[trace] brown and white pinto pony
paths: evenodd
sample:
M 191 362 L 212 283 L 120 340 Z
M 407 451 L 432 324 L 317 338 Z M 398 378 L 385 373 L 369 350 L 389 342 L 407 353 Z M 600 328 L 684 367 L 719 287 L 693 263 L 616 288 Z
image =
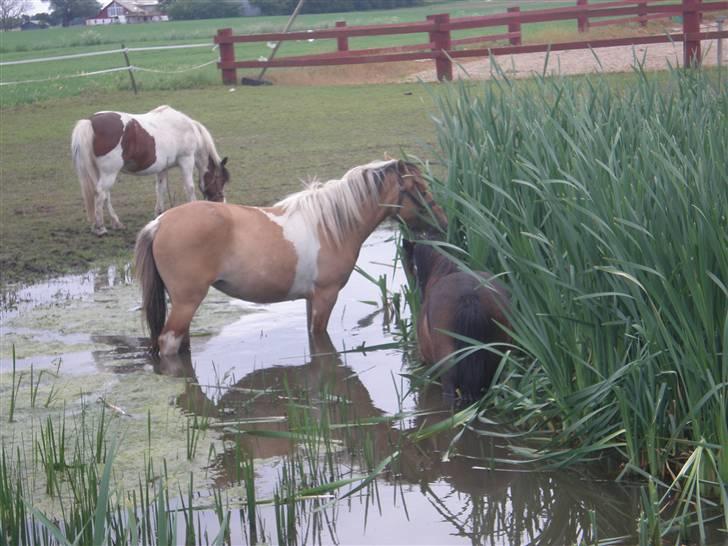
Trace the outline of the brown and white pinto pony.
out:
M 136 274 L 142 289 L 142 308 L 151 333 L 152 347 L 162 354 L 174 354 L 189 344 L 189 326 L 194 314 L 211 286 L 235 298 L 258 303 L 306 299 L 308 330 L 313 335 L 324 333 L 340 290 L 347 282 L 356 262 L 361 246 L 374 229 L 387 218 L 396 217 L 413 228 L 420 228 L 433 218 L 442 228 L 448 224 L 442 209 L 434 202 L 424 178 L 414 165 L 400 160 L 385 160 L 352 168 L 340 180 L 318 183 L 269 207 L 258 207 L 202 202 L 188 203 L 169 210 L 145 226 L 138 234 L 135 251 Z M 171 308 L 168 318 L 166 314 L 165 290 L 170 294 Z
M 156 174 L 156 215 L 161 214 L 165 208 L 165 195 L 167 191 L 167 169 L 176 166 L 181 168 L 188 201 L 195 200 L 193 169 L 198 171 L 200 190 L 206 199 L 213 201 L 224 201 L 224 186 L 230 178 L 225 165 L 228 158 L 220 158 L 211 135 L 203 125 L 171 107 L 164 105 L 144 114 L 106 111 L 98 112 L 87 119 L 78 120 L 73 130 L 71 148 L 73 160 L 81 185 L 88 221 L 93 223 L 93 232 L 101 236 L 107 232 L 104 224 L 103 205 L 105 201 L 114 228 L 124 228 L 111 204 L 110 191 L 120 171 L 135 175 Z
M 504 345 L 512 343 L 507 331 L 509 324 L 507 314 L 510 304 L 510 297 L 507 288 L 490 273 L 483 271 L 465 271 L 432 243 L 403 240 L 402 245 L 404 266 L 411 278 L 415 279 L 420 295 L 421 302 L 417 322 L 417 337 L 421 358 L 425 363 L 441 368 L 441 380 L 445 397 L 464 402 L 472 402 L 480 398 L 488 388 L 500 363 L 501 357 L 497 352 L 505 350 Z M 485 344 L 494 344 L 491 348 L 474 349 L 466 339 Z

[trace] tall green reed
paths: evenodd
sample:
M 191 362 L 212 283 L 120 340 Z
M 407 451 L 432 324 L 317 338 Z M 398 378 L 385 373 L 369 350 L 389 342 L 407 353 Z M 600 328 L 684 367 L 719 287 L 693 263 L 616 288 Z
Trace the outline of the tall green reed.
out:
M 626 471 L 645 472 L 656 478 L 676 476 L 662 502 L 691 483 L 703 484 L 685 503 L 720 494 L 728 483 L 728 354 L 728 152 L 728 95 L 708 74 L 698 71 L 674 71 L 654 77 L 637 68 L 633 82 L 617 88 L 603 75 L 585 79 L 543 78 L 517 83 L 504 79 L 480 85 L 458 84 L 436 98 L 439 109 L 436 124 L 445 175 L 430 173 L 450 220 L 448 239 L 467 251 L 471 266 L 505 273 L 513 297 L 512 329 L 521 356 L 510 361 L 503 381 L 489 394 L 521 427 L 550 432 L 547 447 L 533 455 L 556 465 L 610 453 L 623 458 Z M 697 449 L 711 454 L 697 462 L 690 458 Z M 702 503 L 697 503 L 697 517 L 702 526 Z M 687 460 L 689 476 L 680 472 Z

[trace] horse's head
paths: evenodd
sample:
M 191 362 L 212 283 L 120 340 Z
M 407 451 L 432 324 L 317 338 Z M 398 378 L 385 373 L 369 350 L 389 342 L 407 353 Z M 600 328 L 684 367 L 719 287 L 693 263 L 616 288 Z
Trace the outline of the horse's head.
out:
M 412 230 L 427 230 L 432 228 L 434 223 L 442 230 L 447 230 L 448 220 L 444 211 L 435 201 L 421 172 L 414 164 L 400 160 L 397 163 L 397 188 L 398 194 L 396 203 L 398 208 L 398 217 Z
M 403 266 L 410 278 L 415 280 L 423 297 L 429 282 L 460 270 L 456 263 L 452 260 L 438 248 L 438 243 L 442 239 L 435 235 L 431 235 L 422 241 L 414 241 L 403 238 L 401 242 Z
M 224 189 L 225 184 L 229 181 L 229 173 L 225 166 L 227 162 L 227 156 L 218 163 L 209 155 L 207 167 L 200 180 L 200 189 L 205 198 L 210 201 L 221 202 L 225 202 Z

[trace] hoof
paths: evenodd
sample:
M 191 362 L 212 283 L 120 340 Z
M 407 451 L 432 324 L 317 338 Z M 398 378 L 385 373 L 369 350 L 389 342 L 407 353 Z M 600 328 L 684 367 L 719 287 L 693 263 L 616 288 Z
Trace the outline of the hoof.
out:
M 118 230 L 122 230 L 126 229 L 126 227 L 123 223 L 119 222 L 115 222 L 112 224 L 112 228 Z
M 108 232 L 106 228 L 102 226 L 103 227 L 93 227 L 92 230 L 93 233 L 100 237 L 106 235 Z

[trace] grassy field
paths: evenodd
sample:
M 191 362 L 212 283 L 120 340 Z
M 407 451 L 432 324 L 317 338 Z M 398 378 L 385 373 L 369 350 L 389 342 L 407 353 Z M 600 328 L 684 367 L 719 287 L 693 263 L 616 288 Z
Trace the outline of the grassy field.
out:
M 70 157 L 70 132 L 76 120 L 102 108 L 142 112 L 166 102 L 204 123 L 212 132 L 220 152 L 228 156 L 232 178 L 227 195 L 230 203 L 267 204 L 301 188 L 301 180 L 316 176 L 327 179 L 340 176 L 349 167 L 383 157 L 383 153 L 420 153 L 435 141 L 429 114 L 432 99 L 420 84 L 375 86 L 239 88 L 235 93 L 222 86 L 173 92 L 148 92 L 137 97 L 119 92 L 64 99 L 4 110 L 0 146 L 2 153 L 2 199 L 0 203 L 0 224 L 2 244 L 0 263 L 4 281 L 20 281 L 69 269 L 82 270 L 95 260 L 130 253 L 137 230 L 154 216 L 154 178 L 122 176 L 112 190 L 113 204 L 127 229 L 104 238 L 94 237 L 86 223 L 79 185 Z M 182 194 L 178 171 L 173 169 L 170 186 L 179 204 Z
M 192 49 L 134 52 L 130 53 L 130 62 L 144 71 L 135 72 L 137 81 L 142 91 L 190 88 L 220 83 L 220 74 L 214 63 L 219 53 L 212 49 L 212 39 L 218 29 L 230 27 L 237 33 L 254 33 L 278 31 L 284 26 L 287 17 L 255 17 L 245 18 L 89 27 L 56 28 L 32 32 L 4 32 L 0 45 L 0 61 L 5 62 L 120 49 L 122 43 L 128 47 L 141 47 L 198 44 L 202 47 Z M 68 77 L 87 72 L 106 70 L 125 66 L 123 56 L 119 53 L 57 61 L 3 66 L 2 82 L 32 82 L 0 87 L 0 104 L 4 107 L 46 99 L 112 90 L 131 90 L 128 72 L 116 72 L 86 77 Z M 382 24 L 424 20 L 428 14 L 446 12 L 455 17 L 503 12 L 510 3 L 500 0 L 487 3 L 472 1 L 431 3 L 423 7 L 381 11 L 299 16 L 292 29 L 321 28 L 332 27 L 337 20 L 346 20 L 348 25 Z M 577 35 L 575 21 L 563 21 L 554 23 L 524 25 L 524 42 L 543 42 L 564 40 Z M 421 69 L 422 64 L 394 63 L 363 72 L 338 67 L 334 71 L 351 75 L 351 82 L 382 81 L 374 74 L 378 71 L 387 74 L 390 81 L 397 81 L 398 77 Z M 350 48 L 382 47 L 426 42 L 426 37 L 420 34 L 350 39 Z M 299 55 L 333 51 L 336 47 L 334 39 L 311 41 L 285 42 L 278 56 Z M 266 44 L 238 44 L 235 56 L 240 59 L 255 59 L 271 54 Z M 589 36 L 604 36 L 632 34 L 644 32 L 637 27 L 607 27 L 590 32 Z M 453 38 L 504 32 L 505 27 L 454 33 Z M 298 69 L 276 70 L 268 72 L 273 80 L 300 73 Z M 320 83 L 326 83 L 328 70 L 314 69 Z M 523 10 L 542 8 L 544 3 L 533 2 L 522 5 Z M 548 7 L 574 4 L 572 2 L 549 2 Z M 650 30 L 659 32 L 659 26 Z

